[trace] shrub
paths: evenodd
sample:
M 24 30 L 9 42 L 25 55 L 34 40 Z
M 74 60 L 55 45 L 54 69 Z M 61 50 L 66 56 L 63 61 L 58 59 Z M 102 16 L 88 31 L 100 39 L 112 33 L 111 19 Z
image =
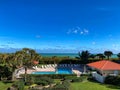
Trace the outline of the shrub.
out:
M 69 76 L 65 77 L 65 80 L 73 82 L 81 82 L 87 79 L 87 77 L 85 76 L 78 77 L 74 76 Z
M 66 80 L 61 83 L 66 87 L 69 87 L 70 86 L 70 82 Z
M 22 80 L 14 82 L 12 86 L 18 90 L 24 90 L 24 82 Z
M 62 84 L 58 84 L 52 89 L 55 90 L 69 90 L 70 84 L 71 83 L 67 81 L 63 81 Z
M 63 79 L 67 76 L 77 76 L 74 74 L 48 74 L 50 75 L 46 74 L 42 75 L 38 74 L 40 75 L 34 74 L 27 74 L 27 78 L 32 77 L 39 77 L 37 78 L 44 77 L 49 77 L 53 79 Z M 24 78 L 24 75 L 22 75 L 20 76 Z
M 30 85 L 34 84 L 35 80 L 35 78 L 30 76 L 27 76 L 26 83 L 25 81 L 26 85 Z
M 107 76 L 105 79 L 105 83 L 108 84 L 116 85 L 120 85 L 120 76 Z
M 34 83 L 40 85 L 46 86 L 44 85 L 48 85 L 48 82 L 41 80 L 39 80 Z
M 15 81 L 8 80 L 4 80 L 1 82 L 6 83 L 13 83 Z
M 40 85 L 44 85 L 42 86 L 46 85 L 51 84 L 53 83 L 53 79 L 52 79 L 48 77 L 34 77 L 35 79 L 34 83 Z

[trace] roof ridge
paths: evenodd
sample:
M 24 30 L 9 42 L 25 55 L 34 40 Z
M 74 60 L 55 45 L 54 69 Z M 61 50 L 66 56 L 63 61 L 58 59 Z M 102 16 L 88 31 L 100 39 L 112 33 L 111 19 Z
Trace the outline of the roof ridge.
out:
M 107 60 L 105 63 L 101 68 L 102 70 L 108 62 Z

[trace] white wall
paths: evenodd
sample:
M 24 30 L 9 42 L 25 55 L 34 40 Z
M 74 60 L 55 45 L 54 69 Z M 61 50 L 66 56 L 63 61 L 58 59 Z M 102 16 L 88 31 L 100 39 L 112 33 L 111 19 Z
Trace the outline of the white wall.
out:
M 92 72 L 92 76 L 99 82 L 102 83 L 104 83 L 105 77 L 106 76 L 102 76 L 96 72 Z

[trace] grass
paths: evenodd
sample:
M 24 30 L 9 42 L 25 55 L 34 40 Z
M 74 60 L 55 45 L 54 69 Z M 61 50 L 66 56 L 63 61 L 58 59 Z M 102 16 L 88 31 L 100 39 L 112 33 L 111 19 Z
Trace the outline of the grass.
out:
M 0 90 L 8 90 L 6 89 L 12 85 L 12 83 L 3 83 L 1 80 L 0 83 Z
M 115 86 L 111 85 L 107 85 L 94 82 L 86 81 L 87 82 L 83 82 L 71 83 L 71 85 L 70 90 L 120 90 L 120 87 Z

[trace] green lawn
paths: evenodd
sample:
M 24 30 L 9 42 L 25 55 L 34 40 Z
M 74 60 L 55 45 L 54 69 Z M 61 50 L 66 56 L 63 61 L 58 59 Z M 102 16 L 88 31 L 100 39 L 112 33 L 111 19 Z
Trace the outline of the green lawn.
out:
M 12 85 L 12 83 L 8 83 L 6 84 L 0 81 L 0 90 L 8 90 L 6 89 Z
M 94 82 L 87 81 L 85 82 L 71 83 L 71 85 L 70 90 L 120 90 L 120 87 L 113 86 L 111 85 L 107 85 Z
M 86 82 L 82 82 L 72 83 L 71 84 L 70 90 L 120 90 L 120 87 L 118 87 L 110 85 L 101 84 L 96 82 L 84 81 Z M 6 89 L 12 85 L 12 83 L 8 83 L 6 84 L 0 81 L 0 90 L 8 90 Z M 58 83 L 61 81 L 59 79 L 55 79 L 54 82 Z M 28 90 L 28 86 L 25 86 L 24 90 Z

